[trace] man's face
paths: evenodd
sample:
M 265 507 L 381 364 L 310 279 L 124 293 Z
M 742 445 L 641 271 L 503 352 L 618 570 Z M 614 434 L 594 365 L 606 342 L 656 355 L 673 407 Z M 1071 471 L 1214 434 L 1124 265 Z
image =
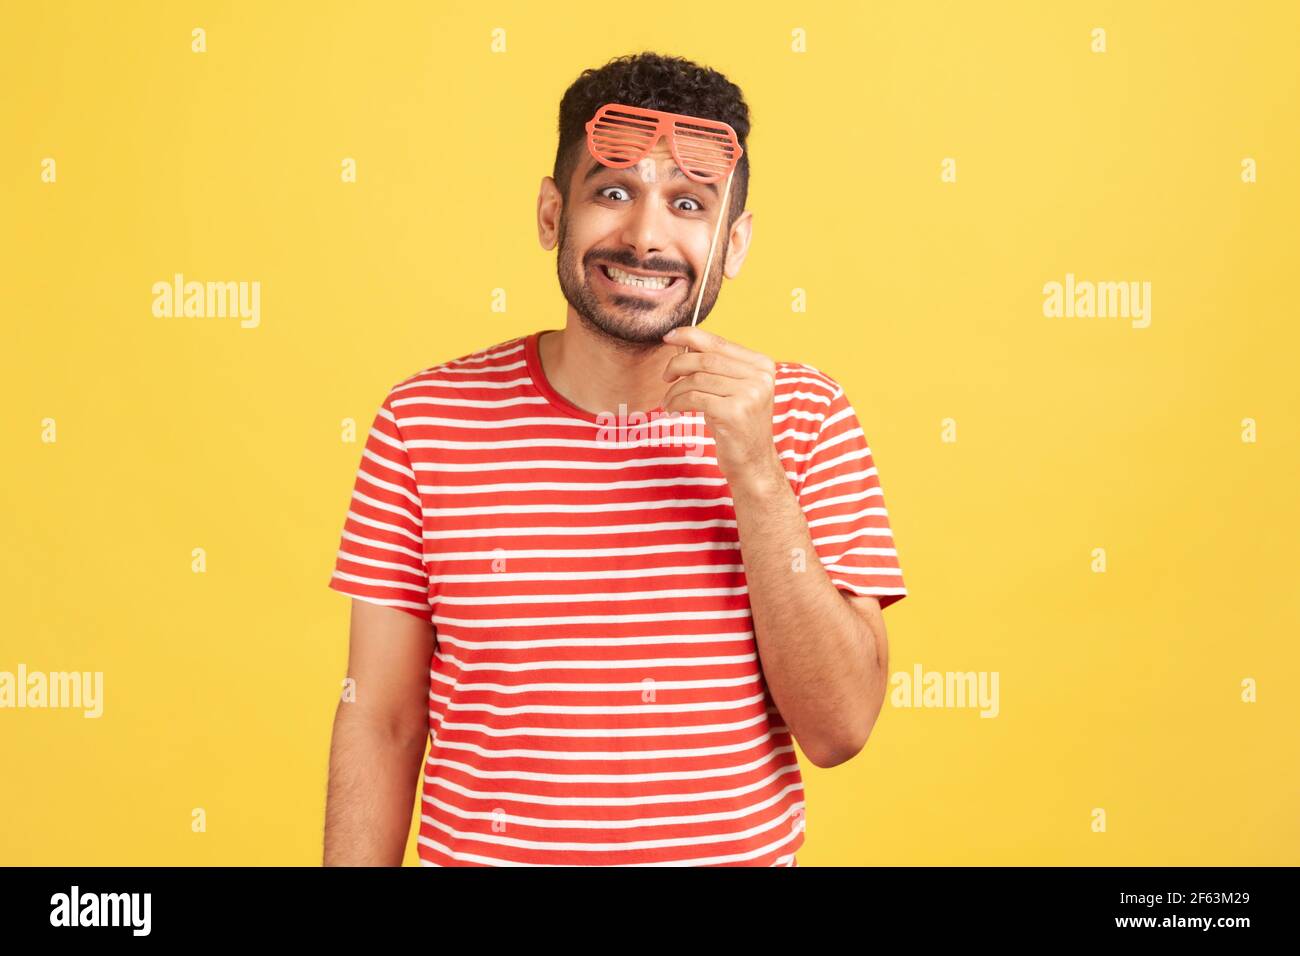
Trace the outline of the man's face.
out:
M 580 159 L 569 184 L 569 198 L 560 215 L 557 266 L 560 285 L 568 302 L 585 322 L 610 336 L 631 343 L 662 344 L 662 336 L 673 327 L 690 326 L 721 205 L 724 182 L 703 186 L 679 172 L 663 140 L 638 165 L 615 170 L 597 162 L 582 143 Z M 729 238 L 725 222 L 719 236 L 698 321 L 702 322 L 712 309 L 720 290 Z M 650 278 L 640 283 L 619 272 Z

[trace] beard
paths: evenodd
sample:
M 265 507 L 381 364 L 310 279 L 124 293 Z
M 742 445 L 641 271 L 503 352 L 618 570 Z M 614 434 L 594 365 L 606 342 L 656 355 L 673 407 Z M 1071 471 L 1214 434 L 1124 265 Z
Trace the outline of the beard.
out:
M 694 271 L 687 263 L 673 263 L 666 260 L 652 260 L 650 264 L 636 263 L 627 253 L 592 249 L 580 264 L 576 250 L 568 243 L 566 216 L 561 212 L 557 264 L 558 279 L 565 298 L 587 328 L 601 335 L 620 347 L 634 350 L 663 345 L 662 337 L 671 329 L 691 325 L 699 290 Z M 632 294 L 611 296 L 606 302 L 587 279 L 596 259 L 631 269 L 638 268 L 645 271 L 676 272 L 684 275 L 685 295 L 677 289 L 675 300 L 660 302 Z M 702 324 L 711 311 L 720 292 L 729 237 L 724 237 L 722 248 L 715 251 L 712 273 L 707 284 L 696 325 Z

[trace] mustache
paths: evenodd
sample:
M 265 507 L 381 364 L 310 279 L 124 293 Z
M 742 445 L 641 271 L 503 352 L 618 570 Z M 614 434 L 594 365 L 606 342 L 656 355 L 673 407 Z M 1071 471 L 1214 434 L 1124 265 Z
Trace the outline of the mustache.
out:
M 652 259 L 645 262 L 638 261 L 629 254 L 613 252 L 609 253 L 594 251 L 586 257 L 586 266 L 599 262 L 611 264 L 624 269 L 648 272 L 679 274 L 685 277 L 689 281 L 693 281 L 695 277 L 693 269 L 686 263 L 660 259 Z

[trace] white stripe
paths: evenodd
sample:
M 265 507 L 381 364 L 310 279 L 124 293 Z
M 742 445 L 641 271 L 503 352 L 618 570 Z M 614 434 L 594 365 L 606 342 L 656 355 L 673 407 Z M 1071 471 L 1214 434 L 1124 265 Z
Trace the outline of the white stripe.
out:
M 520 439 L 505 439 L 497 441 L 464 441 L 445 439 L 411 439 L 406 442 L 408 448 L 452 450 L 562 448 L 574 448 L 593 449 L 608 448 L 624 450 L 664 447 L 676 447 L 673 442 L 681 441 L 682 446 L 702 447 L 715 445 L 713 439 L 695 435 L 668 436 L 649 435 L 643 438 L 572 439 L 547 437 Z
M 377 464 L 384 468 L 401 474 L 414 480 L 415 476 L 414 472 L 403 464 L 377 455 L 368 448 L 362 449 L 362 458 Z M 361 467 L 364 471 L 364 460 Z
M 608 659 L 559 659 L 536 661 L 507 662 L 503 661 L 465 661 L 451 654 L 443 653 L 439 650 L 434 653 L 436 659 L 459 669 L 462 673 L 476 671 L 500 671 L 510 673 L 520 673 L 542 670 L 585 670 L 648 669 L 670 667 L 693 667 L 738 665 L 759 660 L 756 653 L 720 656 L 606 660 Z M 582 736 L 588 736 L 596 731 L 583 731 Z
M 544 468 L 563 470 L 614 470 L 630 468 L 640 468 L 668 464 L 680 466 L 684 463 L 705 465 L 716 464 L 716 459 L 709 456 L 679 456 L 652 458 L 638 458 L 634 456 L 623 460 L 610 461 L 529 459 L 517 459 L 501 462 L 470 462 L 466 463 L 420 462 L 415 463 L 415 471 L 456 472 L 515 470 L 527 472 Z
M 704 747 L 681 747 L 650 751 L 619 750 L 602 751 L 549 750 L 533 748 L 516 748 L 498 749 L 485 747 L 466 741 L 438 740 L 437 745 L 442 752 L 472 753 L 483 760 L 477 765 L 480 770 L 493 765 L 496 760 L 509 761 L 515 759 L 581 762 L 598 762 L 610 766 L 646 761 L 701 758 L 709 756 L 732 755 L 754 750 L 771 743 L 771 736 L 766 730 L 758 735 L 742 741 Z
M 731 588 L 690 588 L 632 592 L 613 592 L 574 594 L 567 593 L 465 596 L 441 596 L 439 605 L 475 606 L 479 605 L 494 606 L 555 603 L 566 604 L 593 602 L 617 602 L 639 600 L 721 596 L 736 596 L 748 593 L 746 586 Z
M 436 767 L 440 766 L 461 771 L 481 780 L 525 780 L 538 782 L 622 784 L 714 779 L 728 777 L 738 777 L 771 763 L 773 757 L 794 751 L 792 746 L 776 747 L 753 760 L 743 764 L 692 770 L 603 774 L 581 773 L 552 773 L 516 770 L 485 770 L 452 760 L 436 758 L 430 753 L 425 764 Z M 656 802 L 654 797 L 640 796 L 623 800 L 623 805 Z M 681 794 L 678 798 L 693 801 L 701 799 L 700 793 Z M 563 800 L 566 804 L 579 802 L 575 798 Z M 518 799 L 528 799 L 522 793 Z M 431 776 L 426 774 L 425 779 L 430 780 Z
M 407 564 L 392 562 L 382 561 L 351 554 L 342 549 L 338 549 L 337 556 L 349 562 L 380 568 L 387 568 L 412 573 L 419 573 L 416 569 Z
M 414 591 L 418 593 L 427 593 L 427 588 L 414 584 L 399 582 L 388 579 L 372 579 L 336 570 L 332 575 L 338 579 L 381 588 L 391 588 Z M 422 608 L 425 605 L 415 605 Z
M 668 620 L 713 620 L 721 618 L 750 617 L 751 609 L 747 607 L 743 609 L 711 611 L 676 611 L 661 613 L 590 615 L 523 618 L 493 618 L 480 620 L 452 618 L 435 614 L 434 623 L 465 628 L 482 628 L 495 629 L 511 627 L 566 625 L 584 623 L 645 623 Z
M 656 576 L 726 574 L 744 571 L 744 566 L 740 564 L 721 565 L 699 565 L 680 567 L 657 567 L 596 570 L 561 571 L 529 571 L 474 574 L 451 574 L 431 576 L 431 580 L 439 583 L 525 582 L 549 580 L 592 580 Z
M 488 380 L 476 381 L 446 381 L 434 379 L 425 379 L 393 387 L 393 393 L 424 387 L 457 388 L 511 388 L 530 384 L 531 380 L 527 377 L 523 377 L 500 382 Z
M 354 501 L 359 501 L 370 507 L 397 515 L 404 518 L 416 528 L 422 528 L 422 523 L 408 510 L 401 506 L 386 503 L 366 495 L 355 489 L 352 497 Z
M 624 501 L 604 503 L 563 504 L 555 503 L 454 508 L 422 508 L 423 514 L 443 517 L 518 514 L 540 514 L 638 511 L 652 509 L 733 506 L 734 502 L 730 497 L 704 498 Z
M 737 522 L 731 519 L 718 518 L 693 521 L 668 521 L 609 526 L 513 527 L 491 528 L 474 528 L 443 530 L 424 530 L 423 535 L 426 540 L 439 540 L 472 537 L 492 537 L 581 536 L 612 535 L 642 533 L 652 533 L 709 528 L 732 528 L 737 526 Z
M 420 815 L 423 821 L 443 831 L 454 838 L 517 848 L 568 852 L 579 851 L 593 852 L 696 846 L 704 844 L 737 842 L 782 827 L 804 804 L 796 803 L 775 819 L 738 831 L 721 834 L 698 835 L 667 839 L 604 843 L 576 842 L 558 842 L 520 839 L 493 833 L 468 833 L 459 831 L 424 814 Z M 712 858 L 719 860 L 723 859 L 750 858 L 769 852 L 789 842 L 801 833 L 794 829 L 788 836 L 765 847 L 760 851 L 747 854 Z M 630 864 L 635 865 L 686 865 L 679 860 L 671 864 Z M 429 840 L 421 836 L 421 842 Z
M 837 457 L 812 466 L 804 472 L 804 480 L 810 475 L 845 462 L 865 459 L 870 457 L 871 453 L 869 446 L 847 452 Z M 819 453 L 823 450 L 819 449 Z
M 434 374 L 441 373 L 474 375 L 481 375 L 486 371 L 497 372 L 511 370 L 525 367 L 527 363 L 525 358 L 512 363 L 496 364 L 487 369 L 463 368 L 454 367 L 451 363 L 446 363 L 431 370 Z M 423 381 L 437 381 L 432 378 L 427 378 Z
M 854 414 L 852 408 L 846 406 L 825 418 L 822 425 L 821 431 L 824 435 L 830 427 L 849 417 Z
M 481 364 L 499 357 L 517 353 L 525 349 L 526 345 L 522 337 L 507 341 L 519 343 L 509 347 L 503 347 L 496 351 L 492 351 L 495 346 L 479 351 L 468 356 L 442 363 L 446 366 L 455 366 L 465 364 Z
M 411 416 L 398 419 L 401 427 L 420 426 L 459 428 L 487 430 L 498 430 L 504 428 L 527 427 L 571 427 L 589 429 L 598 428 L 595 423 L 574 419 L 559 419 L 550 417 L 514 418 L 495 420 L 488 419 L 477 420 L 428 416 Z
M 802 383 L 815 385 L 826 389 L 826 394 L 828 399 L 834 397 L 834 389 L 828 387 L 824 381 L 811 377 L 798 375 L 794 376 L 777 376 L 773 383 L 777 385 L 785 383 Z
M 524 736 L 558 738 L 644 738 L 662 736 L 675 736 L 733 732 L 769 722 L 770 714 L 765 712 L 739 721 L 698 725 L 687 727 L 604 728 L 594 729 L 555 728 L 534 726 L 498 728 L 479 723 L 454 723 L 444 720 L 439 726 L 439 733 L 450 730 L 477 733 L 492 737 Z
M 620 647 L 629 646 L 649 648 L 654 646 L 678 644 L 743 643 L 752 645 L 753 631 L 746 629 L 741 631 L 695 635 L 656 635 L 644 637 L 602 637 L 596 638 L 570 637 L 527 640 L 463 640 L 452 635 L 439 635 L 438 646 L 447 645 L 475 651 L 498 650 L 526 650 L 561 647 Z
M 430 609 L 427 603 L 423 604 L 392 599 L 386 599 L 364 595 L 343 589 L 345 593 L 354 598 L 369 603 L 386 606 L 399 607 L 404 607 L 426 612 Z
M 572 692 L 596 695 L 621 693 L 629 691 L 641 692 L 645 690 L 644 681 L 606 682 L 544 682 L 508 685 L 493 682 L 463 683 L 456 679 L 435 672 L 434 676 L 439 680 L 454 685 L 460 693 L 483 691 L 505 694 L 553 693 Z M 719 690 L 732 687 L 741 687 L 761 680 L 761 674 L 756 672 L 735 677 L 693 680 L 655 680 L 654 687 L 658 690 Z
M 851 514 L 835 515 L 808 521 L 807 523 L 810 528 L 831 524 L 836 524 L 853 521 L 870 516 L 887 517 L 887 510 L 882 507 L 864 509 Z
M 349 509 L 346 514 L 348 518 L 366 526 L 388 531 L 410 538 L 416 542 L 420 542 L 420 536 L 410 531 L 361 516 Z
M 836 477 L 812 486 L 806 486 L 801 490 L 801 494 L 809 494 L 824 488 L 853 481 L 863 480 L 877 475 L 877 469 L 873 466 L 872 468 Z M 863 496 L 882 495 L 882 489 L 878 486 L 864 491 Z
M 402 452 L 404 457 L 406 457 L 405 447 L 400 440 L 390 437 L 372 426 L 368 434 L 382 443 Z M 381 408 L 381 415 L 387 411 Z
M 871 586 L 864 586 L 853 582 L 841 581 L 834 579 L 836 583 L 861 593 L 865 596 L 907 595 L 907 588 L 890 588 Z
M 831 399 L 811 393 L 802 391 L 794 391 L 784 394 L 774 395 L 774 401 L 779 401 L 783 402 L 793 400 L 797 398 L 805 398 L 820 404 L 830 405 Z
M 623 489 L 697 485 L 710 486 L 722 486 L 727 484 L 725 477 L 702 477 L 696 476 L 664 479 L 639 479 L 603 482 L 509 482 L 481 485 L 418 485 L 421 494 L 434 497 L 440 494 L 456 497 L 466 494 L 524 491 L 610 491 Z
M 519 418 L 474 420 L 425 416 L 408 416 L 398 420 L 399 427 L 422 426 L 500 431 L 512 428 L 570 427 L 611 434 L 588 441 L 544 437 L 503 442 L 432 440 L 406 440 L 407 447 L 452 448 L 490 448 L 533 447 L 550 444 L 560 447 L 602 447 L 612 444 L 630 447 L 651 447 L 645 443 L 651 440 L 664 441 L 668 438 L 699 438 L 694 444 L 710 445 L 715 443 L 704 434 L 705 423 L 702 418 L 682 417 L 657 417 L 646 422 L 634 423 L 616 420 L 604 423 L 573 419 L 539 418 Z M 804 441 L 816 439 L 816 433 L 804 432 L 791 428 L 773 436 L 775 443 L 791 438 Z M 774 416 L 773 425 L 778 425 L 778 418 Z
M 431 689 L 428 698 L 443 707 L 444 716 L 452 712 L 482 711 L 498 716 L 526 716 L 544 714 L 593 716 L 604 715 L 616 716 L 678 714 L 717 711 L 740 710 L 766 700 L 765 691 L 744 697 L 719 701 L 702 701 L 670 704 L 584 705 L 527 704 L 505 707 L 483 702 L 452 701 L 446 696 L 435 694 Z M 455 683 L 450 679 L 442 676 L 441 681 L 448 684 Z M 439 634 L 439 644 L 444 639 Z
M 881 567 L 854 567 L 837 564 L 823 565 L 829 571 L 839 574 L 851 574 L 866 577 L 886 576 L 901 577 L 903 571 L 899 568 Z
M 606 462 L 602 461 L 535 459 L 518 459 L 501 462 L 472 462 L 468 463 L 416 462 L 414 466 L 417 472 L 454 472 L 509 471 L 531 472 L 540 469 L 565 470 L 620 470 L 650 467 L 668 464 L 679 466 L 685 465 L 716 466 L 716 458 L 705 455 L 684 455 L 675 457 L 645 458 L 632 457 L 623 460 Z M 799 460 L 808 458 L 812 453 L 801 455 L 790 452 L 780 452 L 778 457 Z M 786 471 L 787 479 L 797 479 L 799 474 Z
M 897 551 L 893 548 L 884 548 L 858 547 L 847 550 L 840 556 L 840 560 L 848 556 L 857 554 L 870 555 L 882 555 L 897 556 Z
M 790 793 L 798 791 L 801 784 L 795 781 L 763 800 L 729 810 L 690 814 L 622 819 L 604 819 L 590 820 L 529 817 L 505 812 L 470 811 L 445 802 L 429 794 L 422 794 L 422 800 L 461 820 L 476 820 L 501 821 L 508 824 L 546 829 L 605 830 L 632 829 L 643 827 L 685 825 L 738 819 L 766 809 L 782 802 Z
M 362 467 L 359 471 L 359 476 L 368 483 L 405 497 L 418 507 L 422 504 L 419 496 L 411 492 L 406 488 L 391 482 L 382 480 L 372 475 Z
M 854 492 L 853 494 L 832 497 L 809 503 L 803 505 L 803 510 L 805 513 L 816 509 L 828 507 L 846 503 L 856 503 L 862 501 L 863 495 Z
M 756 851 L 751 852 L 671 861 L 660 863 L 639 863 L 615 864 L 619 866 L 637 866 L 690 867 L 740 862 L 763 855 L 788 843 L 799 836 L 802 831 L 794 830 L 790 836 L 768 844 Z M 475 853 L 453 852 L 443 844 L 419 834 L 416 839 L 419 844 L 430 847 L 461 861 L 478 863 L 495 866 L 552 866 L 569 864 L 526 863 L 501 860 Z
M 789 439 L 800 441 L 810 441 L 816 438 L 817 434 L 797 431 L 793 429 L 788 429 L 773 436 L 774 442 L 780 442 Z
M 572 557 L 585 558 L 611 556 L 623 556 L 715 550 L 739 551 L 739 542 L 700 541 L 644 546 L 578 549 L 515 549 L 499 548 L 487 551 L 447 552 L 425 555 L 427 561 L 439 560 L 444 562 L 495 559 L 509 560 L 515 558 L 565 558 Z
M 839 535 L 834 535 L 812 538 L 814 545 L 818 546 L 834 544 L 855 539 L 860 536 L 879 537 L 889 537 L 892 541 L 892 535 L 890 530 L 886 528 L 860 528 L 852 532 Z
M 408 398 L 395 399 L 390 403 L 393 407 L 421 405 L 473 408 L 500 408 L 521 405 L 550 405 L 544 397 L 520 397 L 497 400 L 460 399 L 440 396 L 416 396 Z
M 420 552 L 405 548 L 395 543 L 379 541 L 363 537 L 344 529 L 341 539 L 355 542 L 368 547 L 407 555 L 423 563 L 424 555 Z
M 826 454 L 829 449 L 855 439 L 861 439 L 865 446 L 866 441 L 865 436 L 860 427 L 856 427 L 844 431 L 833 437 L 824 441 L 819 439 L 816 451 L 819 455 Z M 870 453 L 869 447 L 864 447 L 865 452 Z
M 821 423 L 824 419 L 824 413 L 819 413 L 809 412 L 797 409 L 790 409 L 782 414 L 773 416 L 773 423 L 778 424 L 789 418 L 803 419 L 809 421 Z

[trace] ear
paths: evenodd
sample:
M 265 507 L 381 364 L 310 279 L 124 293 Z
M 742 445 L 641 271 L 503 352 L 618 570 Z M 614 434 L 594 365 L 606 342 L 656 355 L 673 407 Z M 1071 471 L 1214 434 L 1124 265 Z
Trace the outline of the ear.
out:
M 538 231 L 539 242 L 544 250 L 550 251 L 558 244 L 559 234 L 559 222 L 563 207 L 563 197 L 554 179 L 550 176 L 545 176 L 540 183 L 537 209 Z
M 726 278 L 734 278 L 739 274 L 747 253 L 752 236 L 753 213 L 747 209 L 738 217 L 729 230 L 728 237 L 729 244 L 723 270 Z

